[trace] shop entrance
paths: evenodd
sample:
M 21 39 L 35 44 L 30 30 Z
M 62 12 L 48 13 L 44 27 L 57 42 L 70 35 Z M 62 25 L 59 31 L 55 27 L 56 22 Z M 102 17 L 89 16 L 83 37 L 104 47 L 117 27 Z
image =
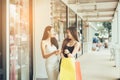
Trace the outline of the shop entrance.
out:
M 32 80 L 33 78 L 33 51 L 32 38 L 33 40 L 32 33 L 32 0 L 9 0 L 7 3 L 7 0 L 0 0 L 0 13 L 1 11 L 0 18 L 0 80 Z M 8 3 L 9 1 L 9 5 Z

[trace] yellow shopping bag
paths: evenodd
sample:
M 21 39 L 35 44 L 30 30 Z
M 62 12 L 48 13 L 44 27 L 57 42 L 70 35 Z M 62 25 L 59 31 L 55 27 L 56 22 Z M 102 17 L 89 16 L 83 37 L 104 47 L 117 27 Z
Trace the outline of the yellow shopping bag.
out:
M 60 71 L 60 80 L 76 80 L 76 75 L 75 66 L 75 62 L 74 58 L 63 58 L 61 62 Z

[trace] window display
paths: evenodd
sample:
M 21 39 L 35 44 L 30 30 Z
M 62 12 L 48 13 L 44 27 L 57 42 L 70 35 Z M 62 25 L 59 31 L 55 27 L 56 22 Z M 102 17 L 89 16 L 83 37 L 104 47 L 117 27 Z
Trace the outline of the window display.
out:
M 69 8 L 69 27 L 72 27 L 70 26 L 75 27 L 76 25 L 76 23 L 75 12 L 73 12 L 73 10 Z
M 29 75 L 30 71 L 29 73 L 30 63 L 30 49 L 29 51 L 30 47 L 29 40 L 30 39 L 29 34 L 30 36 L 29 31 L 29 0 L 10 0 L 10 29 L 9 27 L 10 31 L 9 35 L 10 41 L 9 45 L 10 47 L 10 55 L 9 53 L 10 59 L 10 69 L 9 67 L 10 71 L 9 76 L 10 80 L 31 80 L 29 79 Z
M 52 22 L 52 26 L 53 25 L 55 30 L 57 34 L 57 37 L 60 42 L 64 39 L 65 35 L 66 25 L 66 5 L 61 2 L 62 1 L 56 0 L 51 0 L 51 8 L 52 12 L 51 10 L 52 14 L 51 12 L 52 19 L 51 17 Z M 57 7 L 56 8 L 56 6 L 57 6 Z

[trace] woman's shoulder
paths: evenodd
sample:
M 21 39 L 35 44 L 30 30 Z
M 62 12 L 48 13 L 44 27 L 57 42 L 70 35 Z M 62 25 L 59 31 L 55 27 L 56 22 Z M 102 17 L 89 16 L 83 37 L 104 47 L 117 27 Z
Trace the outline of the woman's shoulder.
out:
M 77 46 L 81 44 L 79 41 L 76 41 L 75 45 Z
M 47 43 L 46 40 L 42 40 L 41 43 L 43 45 L 45 45 Z

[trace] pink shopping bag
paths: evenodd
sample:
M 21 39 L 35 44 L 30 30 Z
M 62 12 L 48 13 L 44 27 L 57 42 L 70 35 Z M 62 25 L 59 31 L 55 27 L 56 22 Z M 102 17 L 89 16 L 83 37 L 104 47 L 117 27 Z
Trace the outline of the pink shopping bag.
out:
M 82 80 L 82 77 L 80 67 L 80 62 L 78 61 L 75 62 L 76 72 L 76 80 Z

